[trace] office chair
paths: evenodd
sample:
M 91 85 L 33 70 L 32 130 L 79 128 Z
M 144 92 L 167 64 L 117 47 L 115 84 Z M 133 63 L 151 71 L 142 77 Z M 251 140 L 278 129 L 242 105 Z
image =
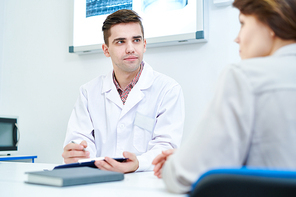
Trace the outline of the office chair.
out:
M 221 169 L 211 170 L 202 175 L 192 186 L 192 190 L 189 195 L 191 197 L 260 197 L 296 197 L 296 171 L 265 170 L 261 169 L 254 169 L 243 168 L 239 169 Z

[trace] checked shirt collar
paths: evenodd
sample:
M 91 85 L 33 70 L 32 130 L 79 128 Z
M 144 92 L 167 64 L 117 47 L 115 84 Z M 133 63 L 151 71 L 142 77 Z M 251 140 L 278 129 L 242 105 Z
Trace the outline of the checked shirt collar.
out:
M 139 79 L 142 72 L 144 65 L 144 64 L 143 60 L 140 66 L 140 69 L 136 76 L 135 77 L 125 89 L 126 90 L 121 89 L 121 88 L 118 83 L 115 76 L 114 71 L 113 72 L 113 81 L 119 94 L 121 99 L 124 105 L 127 99 L 128 95 L 133 87 L 135 86 Z

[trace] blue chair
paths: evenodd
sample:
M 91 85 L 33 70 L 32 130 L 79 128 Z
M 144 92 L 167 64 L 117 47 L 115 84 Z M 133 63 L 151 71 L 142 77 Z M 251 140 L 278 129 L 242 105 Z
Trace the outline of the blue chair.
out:
M 296 171 L 269 170 L 241 168 L 242 169 L 221 169 L 211 170 L 203 174 L 192 186 L 192 190 L 189 195 L 191 197 L 259 197 L 296 197 Z

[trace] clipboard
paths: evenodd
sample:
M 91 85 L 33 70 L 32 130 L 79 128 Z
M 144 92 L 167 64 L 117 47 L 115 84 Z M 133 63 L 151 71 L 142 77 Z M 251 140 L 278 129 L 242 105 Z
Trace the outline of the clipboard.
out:
M 88 167 L 97 168 L 95 164 L 95 161 L 98 160 L 104 160 L 104 157 L 99 157 L 101 158 L 85 159 L 79 160 L 78 162 L 74 163 L 59 165 L 54 167 L 54 169 L 70 168 L 79 167 Z M 128 160 L 128 158 L 112 158 L 115 160 L 119 162 L 124 162 Z

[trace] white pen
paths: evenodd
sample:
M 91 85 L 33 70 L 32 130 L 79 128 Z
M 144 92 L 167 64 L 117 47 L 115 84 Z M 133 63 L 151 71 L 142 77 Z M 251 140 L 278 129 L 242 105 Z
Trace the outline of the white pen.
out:
M 76 142 L 72 140 L 71 143 L 77 144 L 79 143 L 76 143 Z M 85 147 L 84 149 L 83 147 L 83 151 L 86 151 Z

